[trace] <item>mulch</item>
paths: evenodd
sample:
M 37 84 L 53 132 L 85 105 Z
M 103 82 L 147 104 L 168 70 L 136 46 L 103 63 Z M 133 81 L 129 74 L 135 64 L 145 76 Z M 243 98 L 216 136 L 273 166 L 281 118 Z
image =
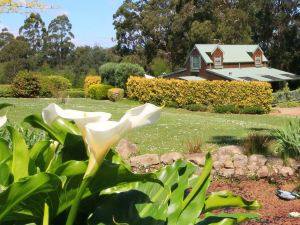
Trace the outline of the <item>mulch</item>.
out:
M 292 218 L 288 217 L 289 212 L 300 212 L 300 200 L 285 201 L 278 198 L 275 193 L 278 188 L 289 191 L 292 191 L 300 185 L 300 180 L 282 180 L 270 182 L 264 179 L 258 180 L 230 180 L 220 179 L 213 181 L 208 191 L 216 191 L 227 190 L 231 191 L 236 194 L 241 196 L 248 200 L 258 200 L 262 207 L 261 209 L 252 212 L 258 212 L 261 216 L 258 221 L 249 221 L 242 223 L 245 225 L 300 225 L 300 218 Z M 232 209 L 227 209 L 227 212 L 244 212 L 244 210 Z

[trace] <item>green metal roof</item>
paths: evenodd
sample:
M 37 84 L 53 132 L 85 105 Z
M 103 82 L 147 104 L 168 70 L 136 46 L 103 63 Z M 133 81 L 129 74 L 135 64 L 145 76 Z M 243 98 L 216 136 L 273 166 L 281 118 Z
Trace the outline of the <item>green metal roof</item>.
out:
M 243 80 L 252 81 L 250 80 L 259 81 L 264 81 L 269 82 L 282 81 L 295 80 L 300 79 L 300 76 L 291 73 L 276 69 L 272 68 L 264 67 L 251 67 L 249 68 L 236 68 L 214 69 L 207 69 L 207 71 L 214 74 L 230 80 Z

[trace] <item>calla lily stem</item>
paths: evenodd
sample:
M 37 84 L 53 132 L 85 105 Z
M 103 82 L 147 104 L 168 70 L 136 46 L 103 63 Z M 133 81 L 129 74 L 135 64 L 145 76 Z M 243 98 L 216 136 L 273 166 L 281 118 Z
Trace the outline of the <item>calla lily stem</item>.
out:
M 82 182 L 74 200 L 73 200 L 71 208 L 69 213 L 68 216 L 67 220 L 66 225 L 73 225 L 75 221 L 79 207 L 80 202 L 82 197 L 84 193 L 86 188 L 89 184 L 92 179 L 91 178 L 93 177 L 85 177 Z

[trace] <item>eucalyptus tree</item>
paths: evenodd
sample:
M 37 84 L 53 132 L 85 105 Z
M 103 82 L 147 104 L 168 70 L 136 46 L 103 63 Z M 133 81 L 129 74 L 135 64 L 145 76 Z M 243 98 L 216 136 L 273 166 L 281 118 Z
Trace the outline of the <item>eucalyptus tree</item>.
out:
M 55 66 L 59 65 L 60 68 L 66 63 L 69 56 L 74 47 L 72 40 L 74 36 L 72 32 L 71 33 L 72 25 L 67 16 L 68 15 L 62 15 L 57 17 L 51 21 L 48 27 L 48 52 L 50 59 L 50 63 Z
M 3 28 L 0 33 L 0 49 L 1 49 L 8 44 L 10 44 L 8 43 L 14 39 L 14 35 L 13 34 L 9 32 L 7 28 Z

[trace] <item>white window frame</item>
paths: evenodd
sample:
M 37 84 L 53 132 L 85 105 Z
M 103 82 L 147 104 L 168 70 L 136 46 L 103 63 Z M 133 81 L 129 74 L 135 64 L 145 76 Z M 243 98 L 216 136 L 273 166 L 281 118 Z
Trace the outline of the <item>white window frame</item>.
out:
M 222 57 L 214 57 L 214 66 L 217 67 L 221 67 L 222 65 Z
M 261 65 L 262 63 L 262 56 L 255 56 L 255 65 Z
M 193 54 L 190 58 L 191 62 L 191 69 L 194 70 L 200 70 L 201 68 L 201 57 L 198 55 L 194 55 L 193 57 Z M 195 66 L 195 61 L 197 61 L 197 65 L 199 65 L 195 67 L 194 64 Z

